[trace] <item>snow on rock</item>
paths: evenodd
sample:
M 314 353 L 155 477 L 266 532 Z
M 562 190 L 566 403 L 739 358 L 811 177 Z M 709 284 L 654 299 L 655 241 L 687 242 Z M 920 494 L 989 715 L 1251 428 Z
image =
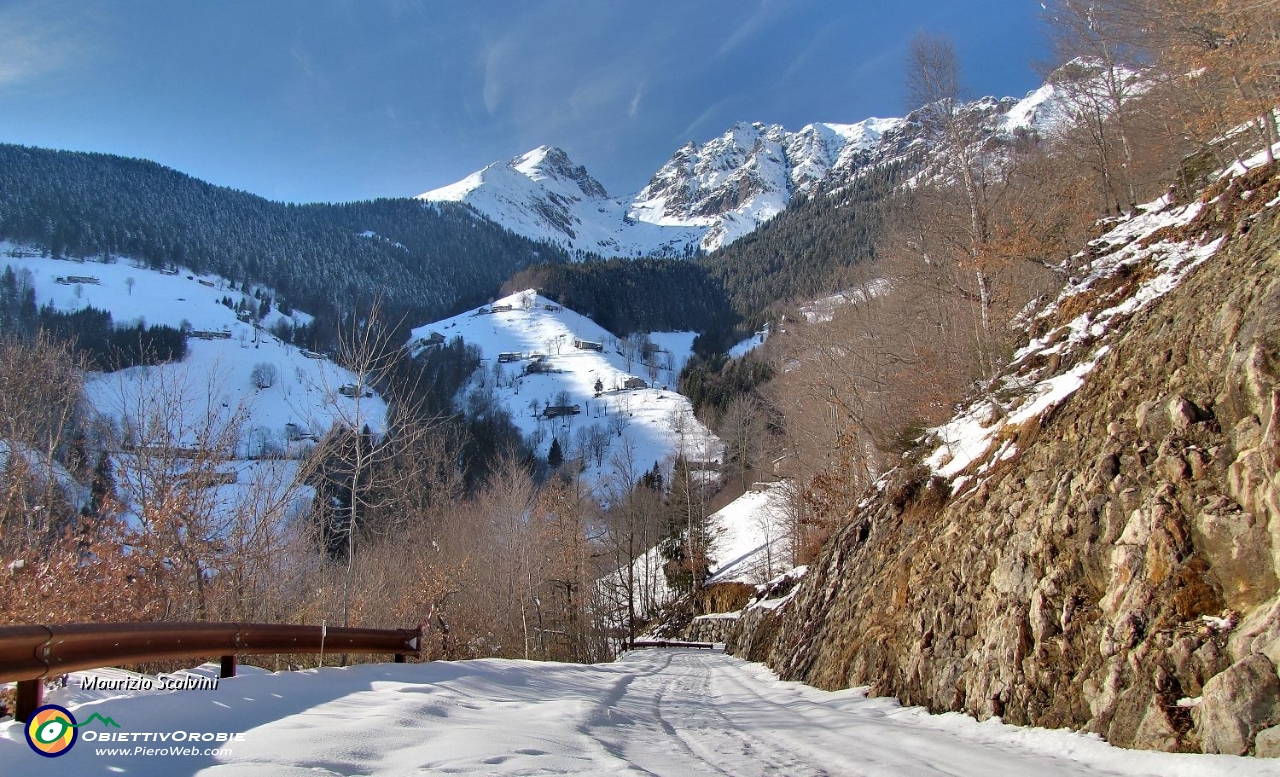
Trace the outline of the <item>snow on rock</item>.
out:
M 1064 94 L 1061 87 L 1050 84 L 1045 84 L 1017 102 L 1002 118 L 1002 130 L 1009 133 L 1034 130 L 1046 135 L 1054 134 L 1066 126 L 1071 120 L 1070 98 Z
M 631 651 L 612 664 L 582 665 L 495 659 L 414 664 L 381 664 L 268 674 L 242 666 L 243 676 L 221 680 L 216 690 L 162 691 L 93 699 L 66 689 L 52 692 L 83 723 L 94 714 L 116 721 L 118 729 L 89 722 L 70 751 L 51 762 L 29 750 L 20 723 L 0 723 L 0 771 L 139 777 L 205 774 L 244 777 L 331 774 L 393 775 L 426 774 L 528 775 L 613 774 L 694 775 L 948 774 L 953 775 L 1029 774 L 1044 775 L 1158 774 L 1179 777 L 1275 774 L 1266 759 L 1129 751 L 1113 747 L 1093 735 L 1003 725 L 997 718 L 981 722 L 957 713 L 939 715 L 886 698 L 868 697 L 864 688 L 829 692 L 778 679 L 770 670 L 720 653 L 679 649 Z M 242 734 L 242 741 L 199 744 L 192 756 L 156 752 L 190 745 L 157 739 L 178 732 Z M 123 744 L 93 741 L 107 732 L 132 738 Z M 133 736 L 154 734 L 151 742 Z
M 635 465 L 642 471 L 680 455 L 695 463 L 720 461 L 723 444 L 694 417 L 690 401 L 671 389 L 690 350 L 693 333 L 657 333 L 649 338 L 671 356 L 671 368 L 663 366 L 659 355 L 658 381 L 651 386 L 649 369 L 635 356 L 629 365 L 619 346 L 618 338 L 589 319 L 529 290 L 515 293 L 476 310 L 416 328 L 411 333 L 410 344 L 429 340 L 434 332 L 449 340 L 458 337 L 480 349 L 484 361 L 466 390 L 492 394 L 541 457 L 546 458 L 554 439 L 558 439 L 567 458 L 584 457 L 584 480 L 591 485 L 600 484 L 614 472 L 613 457 L 631 445 Z M 602 450 L 584 450 L 584 437 L 594 430 L 608 442 Z M 551 418 L 547 406 L 577 407 L 577 411 Z
M 741 122 L 705 144 L 688 143 L 659 169 L 644 188 L 632 197 L 610 197 L 599 183 L 558 148 L 542 146 L 505 163 L 495 163 L 455 183 L 423 193 L 418 198 L 430 202 L 452 201 L 468 204 L 480 214 L 524 236 L 606 256 L 682 256 L 695 247 L 710 251 L 731 243 L 780 213 L 797 193 L 803 194 L 829 178 L 833 171 L 852 169 L 880 144 L 884 135 L 902 126 L 905 120 L 871 118 L 855 124 L 811 124 L 794 133 L 780 126 Z
M 1176 287 L 1186 275 L 1215 254 L 1223 239 L 1209 241 L 1160 239 L 1160 232 L 1190 224 L 1202 210 L 1202 203 L 1177 206 L 1163 198 L 1143 206 L 1132 216 L 1119 219 L 1108 233 L 1090 243 L 1090 249 L 1076 258 L 1087 260 L 1082 277 L 1073 278 L 1057 300 L 1021 323 L 1026 326 L 1054 321 L 1068 301 L 1098 297 L 1075 317 L 1030 342 L 1015 353 L 1011 365 L 984 396 L 963 409 L 950 421 L 928 432 L 936 445 L 923 462 L 939 476 L 953 481 L 953 492 L 972 487 L 995 465 L 1016 455 L 1017 429 L 1048 414 L 1081 387 L 1094 367 L 1110 350 L 1110 339 L 1124 321 Z M 1100 290 L 1101 281 L 1118 277 L 1123 272 L 1133 277 L 1113 290 Z M 1069 356 L 1074 365 L 1060 373 L 1055 368 Z

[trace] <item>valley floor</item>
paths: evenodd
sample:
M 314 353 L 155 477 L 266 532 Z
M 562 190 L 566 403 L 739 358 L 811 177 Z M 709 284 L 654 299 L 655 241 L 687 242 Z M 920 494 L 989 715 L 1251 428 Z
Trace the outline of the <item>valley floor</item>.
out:
M 1246 775 L 1279 773 L 1276 762 L 1224 756 L 1180 755 L 1119 750 L 1095 738 L 1067 732 L 1019 728 L 952 714 L 936 716 L 853 690 L 831 693 L 777 680 L 767 669 L 722 654 L 692 650 L 640 650 L 609 664 L 592 666 L 500 660 L 400 665 L 387 664 L 275 674 L 253 673 L 223 681 L 216 690 L 165 691 L 76 704 L 89 697 L 73 688 L 55 692 L 83 724 L 95 712 L 119 722 L 121 732 L 245 732 L 244 742 L 229 743 L 229 756 L 106 755 L 84 734 L 101 730 L 95 722 L 80 729 L 81 738 L 66 755 L 47 760 L 29 751 L 19 724 L 0 724 L 0 774 L 236 775 L 579 774 L 717 775 L 919 775 L 1074 774 Z M 142 743 L 112 746 L 133 750 Z

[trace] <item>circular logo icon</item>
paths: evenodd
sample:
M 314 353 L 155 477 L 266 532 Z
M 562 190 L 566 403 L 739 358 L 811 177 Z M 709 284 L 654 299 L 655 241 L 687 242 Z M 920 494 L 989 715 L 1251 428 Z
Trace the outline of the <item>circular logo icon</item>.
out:
M 25 730 L 26 739 L 31 748 L 37 753 L 46 757 L 57 757 L 69 751 L 77 739 L 76 721 L 69 711 L 59 705 L 46 705 L 37 709 L 28 720 Z

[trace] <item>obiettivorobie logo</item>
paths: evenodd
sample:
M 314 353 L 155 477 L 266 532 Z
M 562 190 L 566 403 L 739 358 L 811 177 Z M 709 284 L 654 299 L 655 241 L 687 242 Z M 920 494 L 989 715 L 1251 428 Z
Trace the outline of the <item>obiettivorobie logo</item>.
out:
M 94 713 L 83 723 L 77 723 L 71 712 L 59 705 L 46 705 L 37 709 L 30 718 L 25 729 L 26 742 L 36 753 L 46 757 L 56 757 L 64 754 L 70 750 L 77 740 L 79 728 L 99 720 L 106 727 L 121 727 L 113 719 Z
M 70 711 L 58 705 L 44 705 L 33 713 L 24 730 L 27 741 L 34 752 L 45 757 L 55 757 L 65 754 L 80 740 L 97 743 L 130 744 L 134 747 L 98 748 L 95 754 L 113 756 L 206 756 L 229 755 L 231 751 L 223 747 L 229 743 L 246 741 L 244 732 L 209 732 L 187 731 L 151 732 L 99 731 L 90 729 L 80 736 L 79 729 L 97 721 L 105 728 L 122 728 L 113 718 L 94 713 L 83 723 L 78 723 Z M 156 747 L 149 746 L 162 743 L 181 743 L 185 746 Z M 197 744 L 212 743 L 219 747 L 201 749 Z

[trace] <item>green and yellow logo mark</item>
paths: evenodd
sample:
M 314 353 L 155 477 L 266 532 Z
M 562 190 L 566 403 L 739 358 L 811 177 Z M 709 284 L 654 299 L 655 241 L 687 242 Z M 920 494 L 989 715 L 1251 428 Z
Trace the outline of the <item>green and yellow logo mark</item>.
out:
M 77 723 L 73 715 L 66 709 L 57 705 L 46 705 L 37 709 L 28 720 L 25 733 L 28 744 L 37 753 L 46 757 L 57 757 L 69 751 L 76 742 L 78 735 L 78 728 L 98 720 L 105 726 L 120 726 L 110 717 L 105 718 L 95 713 L 84 723 Z

